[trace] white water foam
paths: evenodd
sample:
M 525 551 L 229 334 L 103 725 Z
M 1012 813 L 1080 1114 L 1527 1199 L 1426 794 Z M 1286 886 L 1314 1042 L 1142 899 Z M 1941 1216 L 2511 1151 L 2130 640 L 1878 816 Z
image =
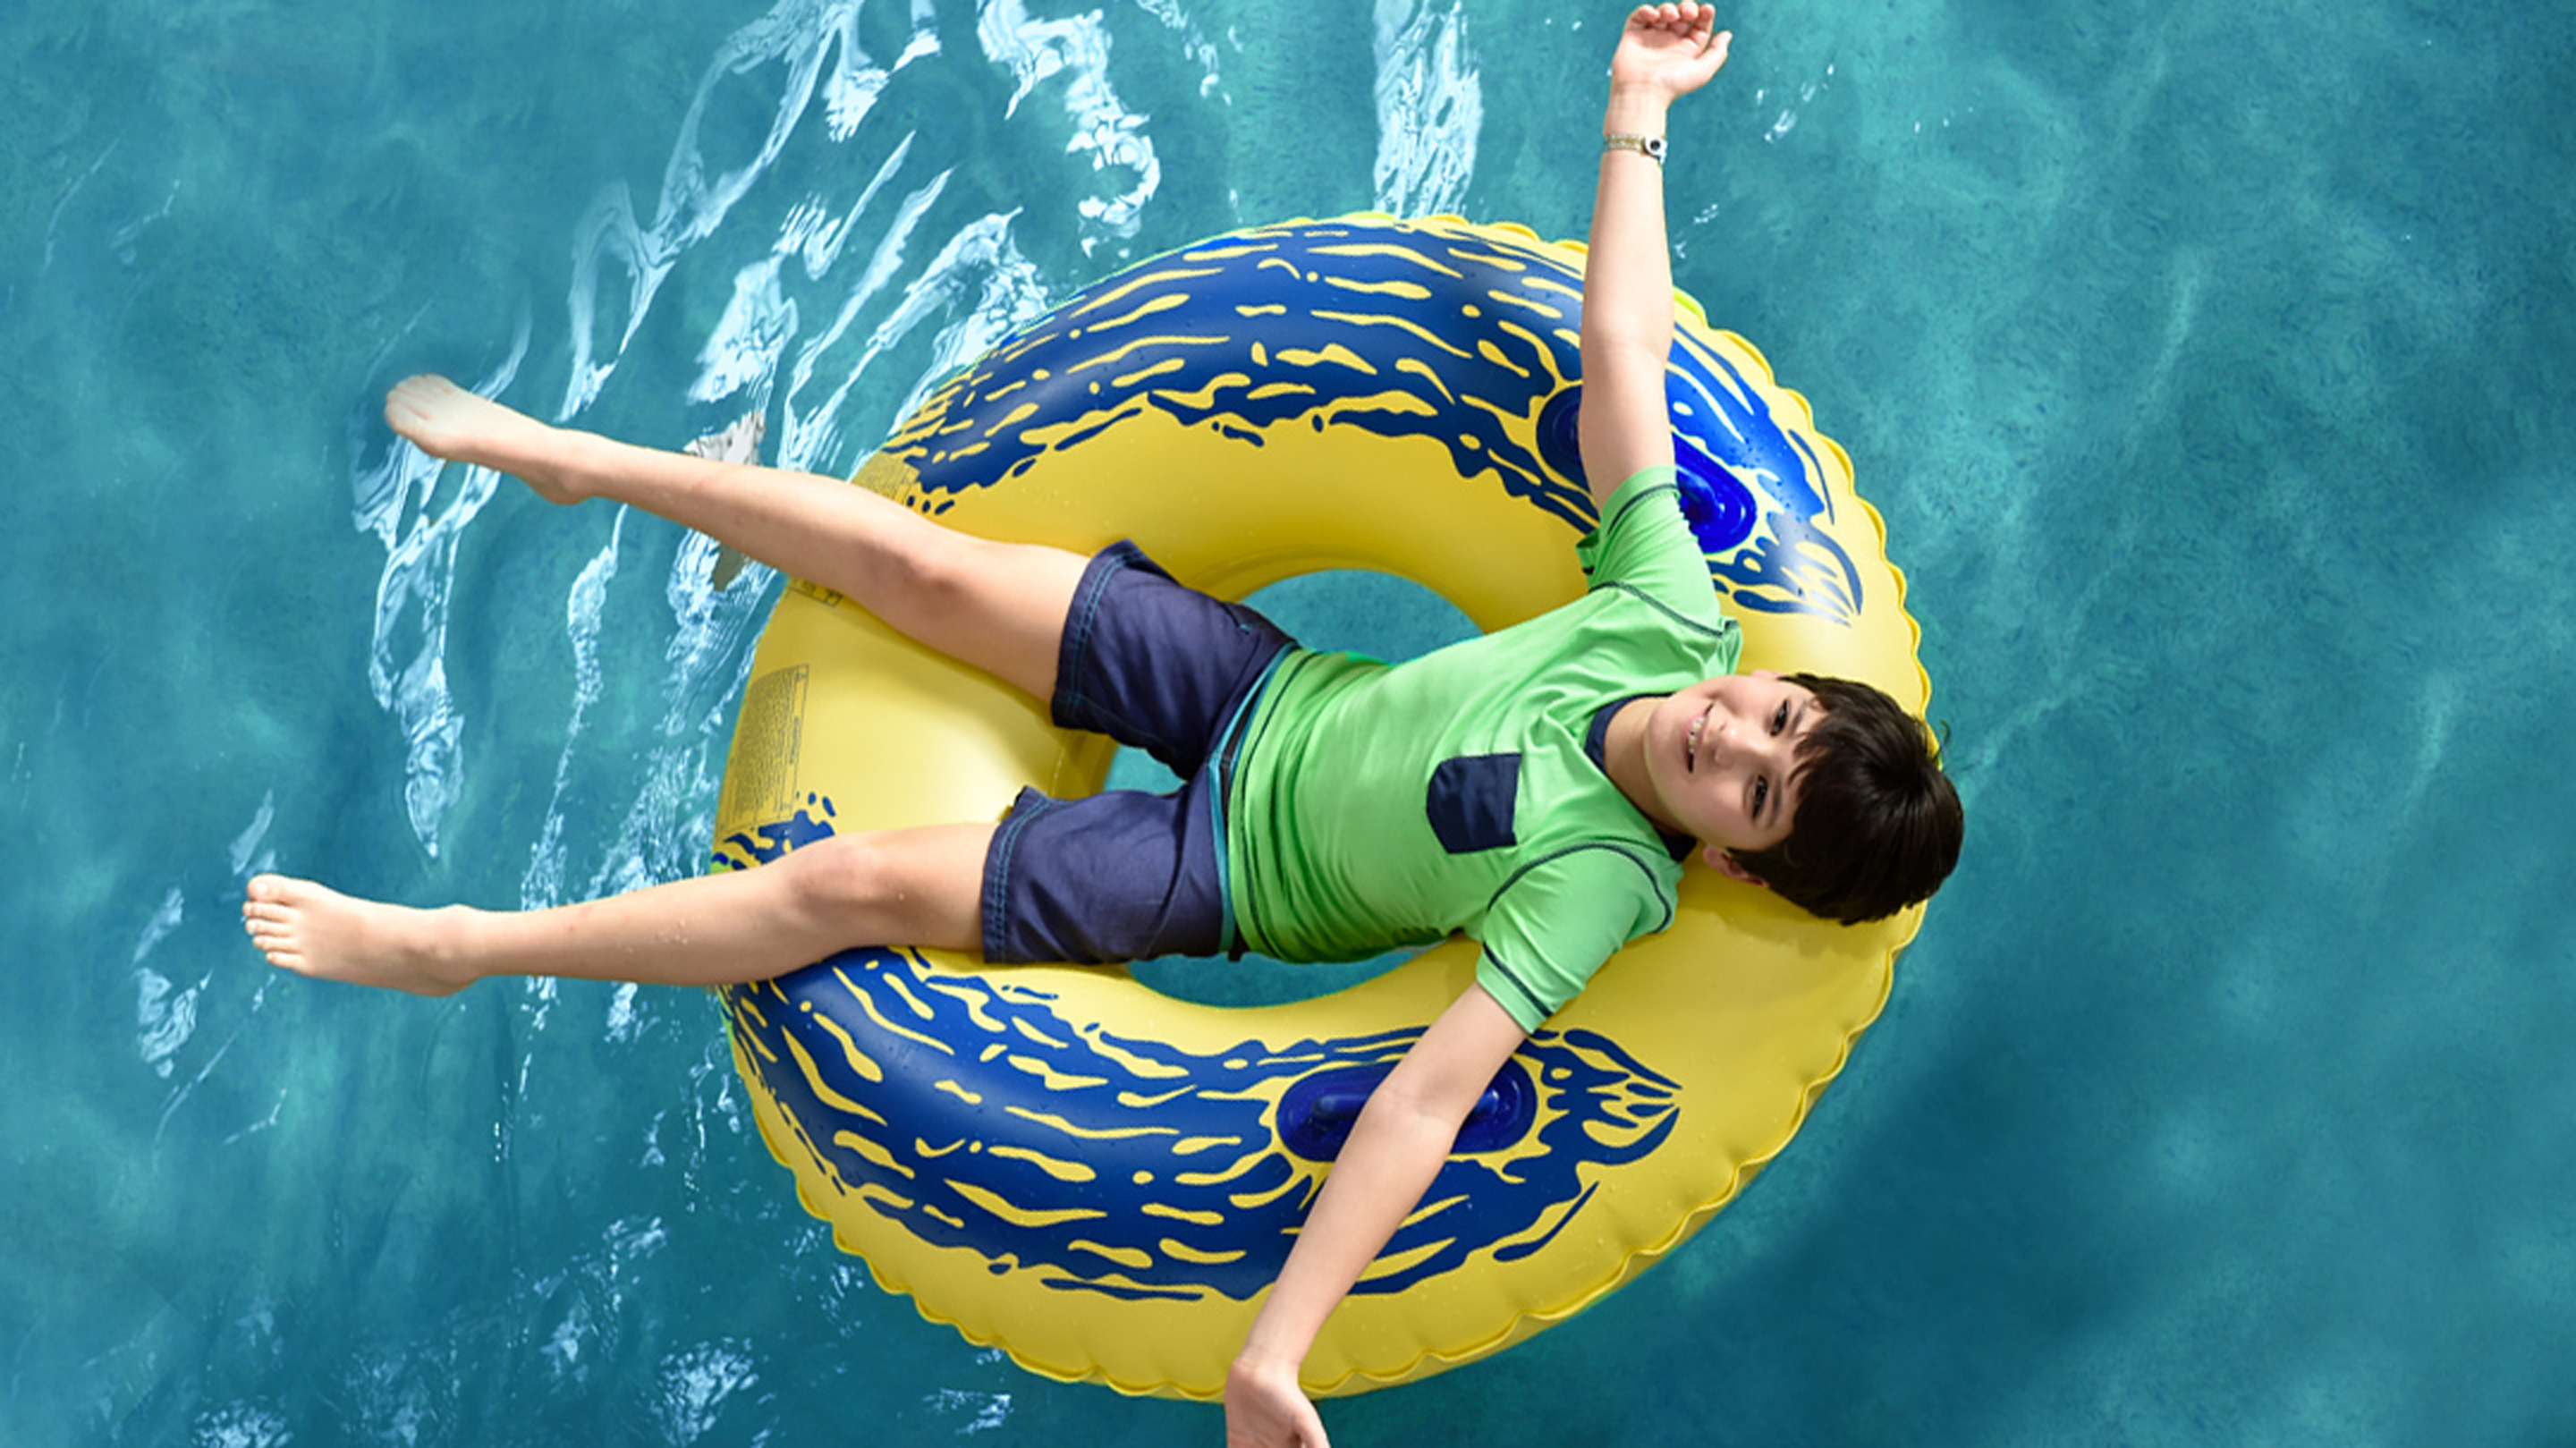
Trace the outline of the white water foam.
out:
M 460 485 L 433 509 L 446 465 L 404 442 L 391 448 L 375 467 L 362 469 L 353 480 L 353 524 L 377 537 L 389 554 L 375 602 L 368 680 L 375 699 L 398 720 L 406 745 L 405 802 L 410 825 L 428 855 L 438 856 L 441 824 L 462 791 L 462 744 L 465 726 L 448 685 L 445 658 L 458 543 L 467 527 L 497 491 L 499 476 L 486 468 L 463 468 Z M 508 357 L 494 373 L 475 384 L 475 392 L 495 397 L 513 382 L 531 344 L 529 321 L 523 316 Z
M 1089 196 L 1076 203 L 1081 214 L 1109 234 L 1123 239 L 1136 234 L 1142 210 L 1160 184 L 1160 165 L 1151 141 L 1143 129 L 1146 118 L 1125 108 L 1107 79 L 1110 35 L 1099 11 L 1057 20 L 1032 20 L 1022 0 L 988 0 L 979 13 L 978 36 L 987 57 L 1012 69 L 1018 83 L 1005 114 L 1008 119 L 1043 80 L 1065 73 L 1064 110 L 1073 127 L 1066 153 L 1090 155 L 1095 171 L 1126 170 L 1133 178 L 1127 190 L 1112 197 Z M 1086 232 L 1080 241 L 1087 254 L 1104 238 L 1096 232 Z
M 1376 208 L 1399 217 L 1460 212 L 1475 167 L 1477 139 L 1482 126 L 1481 86 L 1465 36 L 1466 22 L 1456 0 L 1377 0 L 1375 11 L 1376 107 L 1379 139 L 1374 169 Z
M 568 376 L 554 416 L 570 423 L 599 404 L 656 308 L 687 289 L 668 284 L 687 268 L 721 266 L 731 286 L 718 316 L 697 324 L 686 402 L 736 407 L 767 420 L 775 465 L 840 475 L 945 377 L 1051 306 L 1069 282 L 1047 276 L 1020 246 L 1022 227 L 1048 227 L 1049 255 L 1081 254 L 1136 236 L 1161 175 L 1146 116 L 1124 105 L 1112 73 L 1112 25 L 1099 13 L 1043 18 L 1019 0 L 979 4 L 972 45 L 947 43 L 926 0 L 903 0 L 901 48 L 889 60 L 870 56 L 860 38 L 864 0 L 782 0 L 716 48 L 681 119 L 648 212 L 623 179 L 603 184 L 569 239 L 574 262 L 566 302 Z M 776 580 L 756 565 L 717 589 L 711 540 L 686 537 L 660 576 L 659 599 L 635 596 L 631 551 L 658 547 L 620 514 L 571 587 L 561 614 L 571 657 L 570 704 L 546 815 L 528 840 L 519 904 L 533 908 L 646 885 L 696 871 L 704 857 L 737 695 Z M 468 726 L 450 686 L 447 647 L 460 538 L 498 489 L 498 477 L 480 468 L 453 473 L 401 444 L 354 476 L 356 524 L 385 543 L 369 684 L 405 738 L 406 812 L 425 851 L 440 855 L 442 825 L 462 795 Z M 941 91 L 960 85 L 995 97 L 1002 141 L 1016 154 L 1067 156 L 1099 179 L 1054 215 L 957 205 L 956 175 L 883 98 L 909 73 L 938 66 Z M 1444 88 L 1434 108 L 1474 130 L 1473 74 L 1459 103 L 1455 6 L 1407 32 Z M 1202 96 L 1217 90 L 1217 49 L 1174 4 L 1140 0 L 1148 41 L 1169 39 L 1200 70 Z M 595 730 L 616 670 L 658 667 L 659 719 Z M 504 397 L 528 356 L 550 354 L 523 325 L 506 362 L 473 390 Z M 653 1003 L 624 1001 L 604 1025 L 628 1043 L 648 1030 Z M 635 628 L 661 638 L 658 666 L 636 651 Z M 599 804 L 595 781 L 618 776 L 624 803 Z M 720 136 L 717 114 L 754 117 L 750 130 Z M 538 989 L 529 1025 L 541 1030 L 554 992 Z M 669 347 L 667 315 L 653 345 Z

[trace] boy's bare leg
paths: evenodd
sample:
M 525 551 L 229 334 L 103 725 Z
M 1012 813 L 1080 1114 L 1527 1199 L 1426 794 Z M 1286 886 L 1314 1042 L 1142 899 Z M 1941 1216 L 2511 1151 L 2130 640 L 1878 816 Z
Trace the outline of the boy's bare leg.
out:
M 554 428 L 436 377 L 414 377 L 394 388 L 385 405 L 388 424 L 431 455 L 508 472 L 558 504 L 597 496 L 627 503 L 704 533 L 784 572 L 836 590 L 930 647 L 986 670 L 1042 700 L 1051 699 L 1060 633 L 1087 559 L 1064 550 L 981 540 L 931 521 L 881 496 L 837 479 L 636 447 L 592 434 Z
M 243 911 L 246 930 L 273 965 L 305 975 L 440 996 L 492 975 L 531 975 L 707 986 L 771 979 L 848 948 L 896 943 L 980 952 L 982 872 L 994 825 L 966 824 L 858 834 L 819 840 L 760 868 L 679 880 L 607 899 L 529 912 L 486 912 L 463 907 L 423 910 L 348 897 L 308 881 L 267 874 L 252 879 Z

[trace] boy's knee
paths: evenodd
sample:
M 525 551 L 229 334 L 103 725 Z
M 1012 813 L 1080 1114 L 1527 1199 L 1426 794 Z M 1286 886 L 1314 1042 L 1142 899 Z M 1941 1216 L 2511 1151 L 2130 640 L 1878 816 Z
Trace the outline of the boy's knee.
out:
M 865 835 L 835 835 L 806 844 L 786 858 L 797 867 L 790 873 L 799 906 L 829 917 L 867 911 L 888 898 L 886 851 Z
M 793 896 L 785 905 L 845 947 L 905 944 L 964 949 L 979 945 L 982 847 L 975 831 L 932 830 L 840 835 L 813 842 L 787 857 L 799 864 L 792 877 Z

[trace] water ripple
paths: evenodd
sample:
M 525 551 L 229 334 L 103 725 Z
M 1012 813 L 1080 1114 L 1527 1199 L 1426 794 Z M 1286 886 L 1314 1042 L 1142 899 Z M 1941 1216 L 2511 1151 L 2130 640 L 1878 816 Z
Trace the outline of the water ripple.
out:
M 274 853 L 261 851 L 260 846 L 275 818 L 275 791 L 271 789 L 264 792 L 262 801 L 251 823 L 232 842 L 227 852 L 228 865 L 233 878 L 240 880 L 267 867 Z
M 1138 8 L 1180 36 L 1183 52 L 1203 72 L 1198 94 L 1206 96 L 1216 93 L 1220 86 L 1217 48 L 1175 0 L 1134 0 Z
M 954 1430 L 958 1437 L 1004 1427 L 1008 1422 L 1012 1407 L 1012 1394 L 942 1388 L 925 1395 L 924 1404 L 934 1416 L 942 1418 L 964 1417 L 966 1421 Z
M 826 130 L 835 142 L 852 138 L 895 72 L 940 50 L 925 8 L 915 5 L 912 36 L 892 67 L 878 68 L 859 46 L 855 28 L 862 0 L 784 0 L 767 14 L 733 34 L 713 59 L 680 126 L 666 169 L 652 226 L 638 221 L 631 193 L 622 181 L 603 188 L 577 231 L 571 296 L 573 365 L 559 419 L 569 419 L 595 401 L 680 256 L 712 235 L 778 160 L 821 87 L 825 96 Z M 700 131 L 718 88 L 776 62 L 786 66 L 786 81 L 770 104 L 771 120 L 752 157 L 728 169 L 709 161 Z M 627 276 L 624 323 L 605 361 L 599 355 L 601 274 L 606 266 L 622 267 Z M 826 79 L 823 65 L 835 54 L 840 62 Z
M 1454 0 L 1444 6 L 1433 0 L 1377 0 L 1375 15 L 1376 104 L 1379 140 L 1373 176 L 1377 209 L 1402 217 L 1461 211 L 1475 164 L 1477 139 L 1482 126 L 1481 85 L 1466 46 L 1464 17 Z
M 953 235 L 901 294 L 893 310 L 869 332 L 855 360 L 838 369 L 828 394 L 801 411 L 797 399 L 831 350 L 849 334 L 870 291 L 863 287 L 829 330 L 797 358 L 782 431 L 780 465 L 829 470 L 836 458 L 847 401 L 870 367 L 928 321 L 950 319 L 934 338 L 932 356 L 892 415 L 906 416 L 943 378 L 1051 305 L 1051 289 L 1010 236 L 1014 213 L 980 217 Z
M 139 938 L 131 961 L 137 993 L 136 1012 L 137 1048 L 143 1062 L 167 1080 L 175 1070 L 173 1057 L 197 1030 L 197 1003 L 207 979 L 180 990 L 171 979 L 142 964 L 155 947 L 184 923 L 184 895 L 180 888 L 172 886 Z
M 198 1414 L 193 1425 L 193 1441 L 197 1448 L 281 1448 L 294 1440 L 286 1419 L 275 1409 L 253 1402 L 238 1402 Z
M 354 525 L 377 536 L 388 550 L 387 565 L 378 584 L 368 678 L 378 705 L 397 716 L 406 744 L 406 810 L 415 835 L 432 858 L 438 854 L 441 823 L 461 793 L 463 717 L 457 712 L 447 680 L 445 657 L 458 542 L 467 526 L 497 491 L 498 475 L 483 467 L 462 469 L 462 482 L 441 507 L 432 509 L 445 465 L 406 443 L 390 449 L 380 464 L 354 478 Z M 474 390 L 496 396 L 514 380 L 531 344 L 529 320 L 523 314 L 508 358 Z
M 566 632 L 573 651 L 575 680 L 572 710 L 554 780 L 553 795 L 521 887 L 521 909 L 537 909 L 563 902 L 565 859 L 563 799 L 571 785 L 573 769 L 588 710 L 599 699 L 604 681 L 597 646 L 609 585 L 617 575 L 619 547 L 628 510 L 618 509 L 606 545 L 584 566 L 567 599 Z
M 759 1381 L 747 1344 L 728 1339 L 700 1343 L 662 1360 L 653 1414 L 666 1441 L 683 1448 L 709 1433 L 726 1402 L 734 1393 Z
M 1065 74 L 1064 114 L 1074 123 L 1067 154 L 1089 154 L 1095 171 L 1125 170 L 1132 182 L 1120 195 L 1083 197 L 1077 204 L 1078 212 L 1111 236 L 1123 239 L 1137 234 L 1141 212 L 1160 184 L 1160 165 L 1151 140 L 1143 132 L 1145 117 L 1125 109 L 1107 78 L 1110 37 L 1099 11 L 1055 20 L 1031 20 L 1023 0 L 989 0 L 978 15 L 978 37 L 988 58 L 1011 69 L 1017 85 L 1004 113 L 1007 120 L 1042 81 Z M 1080 240 L 1088 255 L 1104 237 L 1089 231 Z

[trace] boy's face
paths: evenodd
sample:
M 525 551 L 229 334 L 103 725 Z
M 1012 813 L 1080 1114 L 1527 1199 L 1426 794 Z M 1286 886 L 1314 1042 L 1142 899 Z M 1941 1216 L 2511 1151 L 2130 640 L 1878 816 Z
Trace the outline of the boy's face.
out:
M 1669 822 L 1704 842 L 1710 865 L 1738 878 L 1751 880 L 1730 852 L 1770 848 L 1787 838 L 1799 795 L 1793 774 L 1796 746 L 1824 714 L 1811 691 L 1767 669 L 1708 680 L 1660 700 L 1649 717 L 1644 740 L 1648 770 Z

